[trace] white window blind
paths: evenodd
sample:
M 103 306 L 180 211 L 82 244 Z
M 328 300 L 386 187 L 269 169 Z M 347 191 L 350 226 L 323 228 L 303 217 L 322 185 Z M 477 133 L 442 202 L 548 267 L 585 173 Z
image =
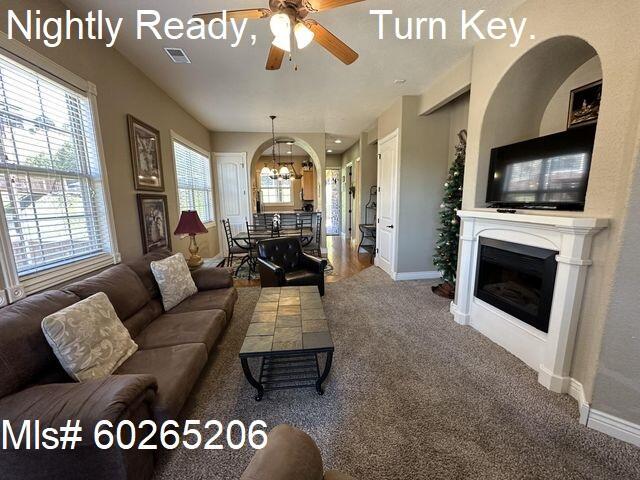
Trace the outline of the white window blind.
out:
M 209 157 L 189 147 L 174 139 L 173 143 L 178 189 L 178 198 L 180 210 L 196 210 L 202 222 L 209 223 L 215 220 L 213 204 L 212 179 Z
M 261 182 L 262 202 L 265 204 L 292 204 L 292 187 L 290 178 L 286 180 L 282 179 L 273 179 L 268 175 L 261 175 Z
M 0 193 L 6 220 L 6 231 L 10 240 L 18 276 L 21 278 L 75 262 L 80 262 L 99 255 L 112 254 L 108 217 L 106 212 L 101 170 L 90 103 L 89 99 L 7 58 L 0 55 Z

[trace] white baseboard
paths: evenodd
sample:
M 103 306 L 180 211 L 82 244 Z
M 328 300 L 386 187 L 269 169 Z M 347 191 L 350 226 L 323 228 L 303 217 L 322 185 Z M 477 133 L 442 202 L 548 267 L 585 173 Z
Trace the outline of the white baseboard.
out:
M 437 271 L 425 271 L 421 272 L 398 272 L 394 273 L 393 278 L 396 281 L 423 280 L 427 280 L 440 279 L 442 275 Z
M 567 393 L 578 402 L 580 414 L 580 423 L 605 434 L 640 447 L 640 425 L 633 423 L 612 415 L 593 408 L 587 403 L 582 384 L 575 379 L 571 379 Z
M 640 425 L 632 423 L 610 414 L 591 408 L 588 417 L 587 427 L 588 427 L 634 445 L 640 447 Z
M 579 409 L 580 416 L 580 420 L 579 420 L 582 425 L 588 425 L 589 416 L 590 412 L 590 406 L 586 399 L 583 386 L 580 382 L 572 378 L 571 377 L 568 387 L 567 393 L 573 398 L 577 401 Z

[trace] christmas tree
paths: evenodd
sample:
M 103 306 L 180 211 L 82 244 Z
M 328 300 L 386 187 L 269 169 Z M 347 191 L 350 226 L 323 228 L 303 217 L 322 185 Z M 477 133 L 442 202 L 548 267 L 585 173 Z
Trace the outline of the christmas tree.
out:
M 432 288 L 436 294 L 449 298 L 453 298 L 455 289 L 460 226 L 456 211 L 461 208 L 463 187 L 466 146 L 466 131 L 462 130 L 458 135 L 460 142 L 456 145 L 454 162 L 450 168 L 447 180 L 444 184 L 445 192 L 439 215 L 441 226 L 438 230 L 439 234 L 436 245 L 436 252 L 434 256 L 434 264 L 442 275 L 444 283 Z

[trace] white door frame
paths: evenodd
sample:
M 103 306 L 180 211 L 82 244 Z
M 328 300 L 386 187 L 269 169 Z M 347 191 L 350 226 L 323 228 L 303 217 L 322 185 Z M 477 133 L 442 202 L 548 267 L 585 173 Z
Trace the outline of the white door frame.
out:
M 397 129 L 378 141 L 378 160 L 377 183 L 379 187 L 381 184 L 380 177 L 382 170 L 380 167 L 380 154 L 381 146 L 390 141 L 396 139 L 396 170 L 395 181 L 393 186 L 395 191 L 395 200 L 392 214 L 394 227 L 392 236 L 394 245 L 392 251 L 393 257 L 391 263 L 391 275 L 394 279 L 397 273 L 398 241 L 399 195 L 400 165 L 400 152 L 399 129 Z M 374 264 L 379 267 L 378 262 L 379 257 L 376 254 Z M 379 217 L 377 213 L 376 218 L 376 223 L 379 224 Z M 378 248 L 378 244 L 376 241 L 376 252 Z
M 222 213 L 220 209 L 221 202 L 218 173 L 218 157 L 223 156 L 237 157 L 240 159 L 246 174 L 245 177 L 246 199 L 246 211 L 250 216 L 252 212 L 250 189 L 251 181 L 249 169 L 247 163 L 247 152 L 212 152 L 212 156 L 215 187 L 215 203 L 216 219 L 220 219 L 218 231 L 218 235 L 220 248 L 220 253 L 224 255 L 226 248 L 226 238 L 223 225 L 222 224 Z

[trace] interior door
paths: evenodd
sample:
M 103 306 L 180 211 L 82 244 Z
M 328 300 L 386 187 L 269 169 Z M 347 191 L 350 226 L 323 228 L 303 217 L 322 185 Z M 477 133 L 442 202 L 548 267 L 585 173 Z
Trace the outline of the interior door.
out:
M 214 157 L 217 168 L 217 188 L 219 200 L 219 212 L 221 219 L 229 219 L 232 233 L 235 234 L 246 230 L 246 222 L 250 215 L 250 203 L 247 185 L 248 185 L 247 174 L 246 155 L 241 153 L 215 153 Z M 227 254 L 227 246 L 222 224 L 220 225 L 221 239 L 221 249 Z
M 397 132 L 384 139 L 379 143 L 378 168 L 378 196 L 377 211 L 378 219 L 376 244 L 377 252 L 375 264 L 391 276 L 395 276 L 397 211 L 398 140 L 398 136 Z

